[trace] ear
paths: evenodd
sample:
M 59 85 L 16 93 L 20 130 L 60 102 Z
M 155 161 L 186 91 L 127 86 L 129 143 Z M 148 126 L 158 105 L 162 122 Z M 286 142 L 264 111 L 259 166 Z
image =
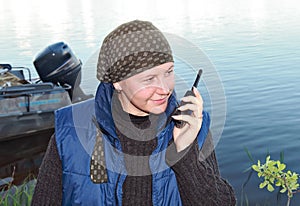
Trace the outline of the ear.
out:
M 114 88 L 119 92 L 122 91 L 122 88 L 119 82 L 115 82 L 117 83 L 113 83 Z

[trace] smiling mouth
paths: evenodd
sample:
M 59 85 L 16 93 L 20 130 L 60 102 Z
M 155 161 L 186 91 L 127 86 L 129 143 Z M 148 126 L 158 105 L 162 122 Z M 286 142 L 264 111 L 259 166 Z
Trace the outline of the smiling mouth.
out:
M 169 97 L 170 97 L 172 92 L 167 93 L 169 94 L 162 95 L 161 94 L 160 99 L 156 99 L 152 100 L 155 104 L 160 105 L 161 105 L 168 101 Z
M 156 104 L 160 104 L 158 105 L 163 104 L 167 101 L 168 98 L 166 96 L 165 98 L 154 100 L 152 101 Z

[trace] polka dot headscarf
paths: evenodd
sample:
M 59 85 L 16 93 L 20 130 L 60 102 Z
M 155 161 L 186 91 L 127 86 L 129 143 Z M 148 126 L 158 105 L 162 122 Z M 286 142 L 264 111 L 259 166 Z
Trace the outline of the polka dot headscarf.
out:
M 97 78 L 101 81 L 115 83 L 151 68 L 165 63 L 174 61 L 169 43 L 164 36 L 151 22 L 135 20 L 121 25 L 111 32 L 104 40 L 100 50 L 97 67 Z

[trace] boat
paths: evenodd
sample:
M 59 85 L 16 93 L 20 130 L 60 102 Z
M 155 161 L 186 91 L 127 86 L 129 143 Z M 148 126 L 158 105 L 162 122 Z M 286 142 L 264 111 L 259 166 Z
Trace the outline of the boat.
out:
M 5 185 L 5 180 L 16 185 L 20 184 L 31 174 L 32 177 L 36 177 L 50 138 L 54 132 L 54 111 L 62 107 L 91 98 L 94 95 L 86 95 L 80 87 L 82 63 L 74 54 L 69 46 L 63 42 L 58 42 L 48 46 L 38 54 L 33 63 L 39 77 L 40 78 L 32 80 L 31 69 L 24 67 L 14 67 L 9 64 L 0 64 L 0 180 L 2 180 L 2 185 Z

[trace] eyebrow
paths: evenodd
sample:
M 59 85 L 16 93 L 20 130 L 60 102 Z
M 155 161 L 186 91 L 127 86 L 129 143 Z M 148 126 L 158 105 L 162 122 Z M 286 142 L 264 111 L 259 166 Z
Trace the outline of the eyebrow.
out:
M 157 74 L 146 74 L 145 76 L 141 76 L 141 78 L 147 78 L 155 76 L 157 76 Z M 167 69 L 165 70 L 168 71 L 173 68 L 174 68 L 174 65 L 172 65 Z
M 172 65 L 168 68 L 168 70 L 172 68 L 174 68 L 174 64 Z

